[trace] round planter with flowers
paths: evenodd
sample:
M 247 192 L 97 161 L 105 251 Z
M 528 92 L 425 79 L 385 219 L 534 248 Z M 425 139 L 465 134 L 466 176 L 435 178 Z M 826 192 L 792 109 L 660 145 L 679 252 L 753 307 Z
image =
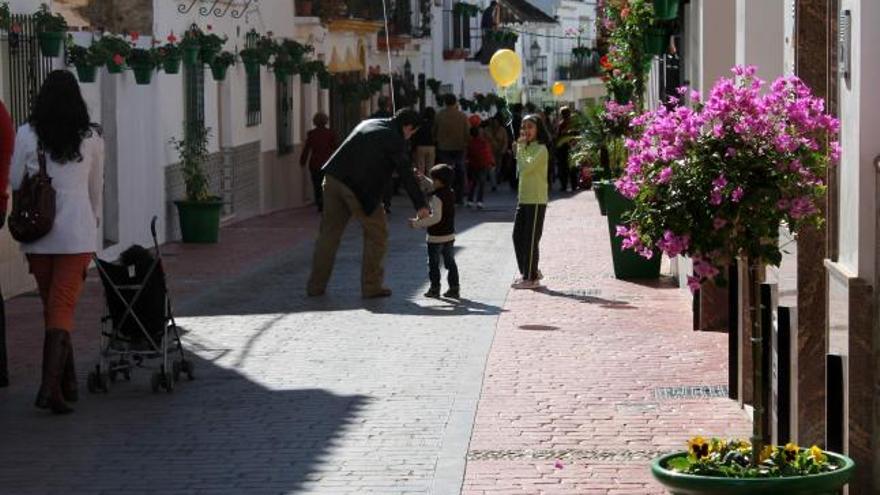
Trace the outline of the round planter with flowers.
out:
M 235 57 L 231 52 L 223 51 L 215 57 L 210 66 L 214 80 L 218 82 L 224 81 L 229 67 L 234 64 Z
M 200 41 L 200 31 L 197 26 L 192 25 L 185 33 L 179 45 L 181 53 L 183 64 L 189 67 L 194 67 L 198 65 L 201 50 Z
M 77 45 L 70 38 L 68 48 L 68 62 L 75 66 L 78 78 L 80 83 L 95 83 L 97 75 L 97 69 L 102 66 L 107 62 L 108 54 L 97 43 L 93 43 L 88 47 Z
M 106 64 L 109 73 L 114 74 L 118 74 L 122 72 L 125 66 L 126 59 L 131 52 L 132 47 L 130 42 L 119 36 L 104 33 L 93 45 L 109 55 Z
M 213 65 L 214 60 L 220 53 L 227 39 L 212 32 L 212 25 L 207 25 L 205 31 L 198 30 L 200 51 L 199 56 L 202 62 L 210 66 Z
M 747 280 L 749 336 L 752 344 L 754 429 L 749 447 L 761 456 L 748 455 L 748 467 L 732 455 L 711 459 L 711 466 L 700 456 L 688 463 L 668 460 L 659 467 L 681 474 L 708 477 L 706 492 L 687 492 L 668 484 L 672 493 L 743 493 L 724 491 L 733 478 L 787 478 L 849 469 L 851 461 L 839 456 L 828 456 L 829 461 L 817 471 L 788 470 L 781 467 L 771 448 L 765 451 L 768 433 L 764 431 L 764 413 L 769 392 L 762 387 L 766 372 L 762 344 L 764 336 L 759 310 L 759 281 L 766 265 L 778 266 L 783 258 L 777 237 L 782 225 L 795 235 L 803 228 L 824 222 L 819 205 L 825 200 L 828 170 L 839 159 L 838 120 L 825 113 L 823 100 L 813 96 L 809 88 L 796 77 L 779 78 L 763 93 L 764 83 L 755 77 L 756 67 L 735 67 L 735 78 L 720 78 L 704 103 L 694 91 L 687 105 L 687 90 L 681 90 L 681 99 L 632 120 L 638 137 L 628 141 L 629 156 L 625 173 L 616 183 L 616 188 L 634 204 L 617 233 L 637 252 L 657 248 L 669 256 L 686 255 L 694 261 L 694 275 L 687 279 L 691 290 L 698 290 L 703 282 L 722 276 L 722 268 L 740 259 L 749 267 Z M 841 483 L 832 492 L 844 484 L 848 476 L 831 477 Z M 801 493 L 780 488 L 776 493 Z M 663 484 L 674 478 L 657 477 Z
M 156 49 L 157 62 L 166 74 L 178 74 L 182 61 L 182 52 L 180 47 L 177 43 L 177 38 L 172 31 L 167 38 L 167 43 Z
M 127 59 L 127 64 L 132 68 L 137 85 L 149 85 L 152 79 L 152 75 L 155 70 L 157 62 L 156 50 L 151 48 L 134 48 L 130 53 Z

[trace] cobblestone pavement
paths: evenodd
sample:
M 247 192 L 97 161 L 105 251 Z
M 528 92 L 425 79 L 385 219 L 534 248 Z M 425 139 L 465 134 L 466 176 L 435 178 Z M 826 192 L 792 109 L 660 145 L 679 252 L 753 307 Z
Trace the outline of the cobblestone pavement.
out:
M 327 297 L 312 299 L 303 297 L 317 217 L 309 210 L 289 211 L 225 227 L 219 246 L 165 246 L 167 270 L 186 343 L 195 356 L 197 381 L 180 383 L 172 395 L 149 392 L 149 370 L 136 370 L 132 382 L 116 382 L 108 395 L 84 395 L 72 416 L 54 417 L 33 408 L 42 335 L 37 297 L 24 296 L 7 303 L 12 386 L 0 391 L 0 493 L 307 493 L 458 494 L 463 484 L 465 494 L 654 494 L 646 463 L 660 452 L 677 449 L 689 434 L 747 433 L 748 421 L 734 403 L 724 399 L 726 336 L 690 332 L 689 296 L 665 282 L 638 284 L 613 280 L 605 225 L 591 193 L 557 199 L 549 209 L 541 255 L 546 289 L 507 293 L 515 270 L 510 239 L 513 199 L 508 193 L 491 196 L 493 207 L 483 212 L 460 210 L 458 253 L 465 299 L 459 304 L 422 298 L 426 283 L 422 233 L 406 229 L 402 219 L 410 210 L 401 199 L 395 206 L 387 271 L 394 298 L 364 302 L 359 296 L 360 234 L 350 226 Z M 94 360 L 102 295 L 96 276 L 90 275 L 74 333 L 81 387 Z
M 639 283 L 614 280 L 606 221 L 600 214 L 592 192 L 554 201 L 548 210 L 541 250 L 541 264 L 546 287 L 538 291 L 512 291 L 499 321 L 487 367 L 470 449 L 463 494 L 470 495 L 507 494 L 647 495 L 665 493 L 651 479 L 648 463 L 661 452 L 683 449 L 685 440 L 694 434 L 747 436 L 751 425 L 736 403 L 725 398 L 727 335 L 692 331 L 690 296 L 667 280 Z
M 405 228 L 404 216 L 412 212 L 401 199 L 391 219 L 392 229 L 387 282 L 396 294 L 388 300 L 362 301 L 359 290 L 361 244 L 358 229 L 350 226 L 327 297 L 311 299 L 303 297 L 316 222 L 311 211 L 288 212 L 241 223 L 223 230 L 221 245 L 202 247 L 172 245 L 167 248 L 167 268 L 186 342 L 195 355 L 197 381 L 180 382 L 172 395 L 150 393 L 148 370 L 136 370 L 131 383 L 116 382 L 108 395 L 84 395 L 73 415 L 58 418 L 32 408 L 37 383 L 41 334 L 38 298 L 25 296 L 8 303 L 12 387 L 0 390 L 0 493 L 430 493 L 459 493 L 486 358 L 514 269 L 510 233 L 513 197 L 506 194 L 492 197 L 495 207 L 479 212 L 460 212 L 458 254 L 464 300 L 458 304 L 422 298 L 426 285 L 424 233 Z M 95 274 L 90 274 L 74 337 L 81 385 L 94 358 L 102 296 Z

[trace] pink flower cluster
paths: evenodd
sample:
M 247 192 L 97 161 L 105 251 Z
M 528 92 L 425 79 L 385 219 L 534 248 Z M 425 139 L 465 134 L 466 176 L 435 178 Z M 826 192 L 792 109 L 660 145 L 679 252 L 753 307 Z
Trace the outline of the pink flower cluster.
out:
M 639 236 L 637 229 L 619 225 L 616 228 L 616 235 L 623 238 L 621 244 L 624 249 L 631 249 L 637 252 L 643 257 L 650 260 L 653 257 L 654 253 L 650 246 L 644 245 Z
M 624 174 L 615 183 L 619 192 L 636 203 L 629 226 L 618 226 L 618 235 L 624 237 L 624 245 L 641 253 L 653 244 L 669 256 L 694 255 L 694 276 L 689 278 L 689 285 L 696 290 L 703 281 L 716 277 L 725 260 L 740 255 L 761 258 L 767 250 L 750 232 L 773 230 L 775 224 L 786 222 L 795 226 L 814 217 L 819 211 L 817 204 L 823 195 L 825 168 L 840 161 L 840 146 L 836 139 L 840 126 L 837 120 L 826 113 L 823 100 L 812 95 L 809 87 L 796 77 L 780 77 L 764 91 L 766 84 L 756 76 L 757 68 L 738 66 L 733 69 L 734 78 L 720 78 L 704 101 L 696 94 L 682 87 L 668 104 L 634 118 L 631 123 L 635 137 L 625 140 L 629 155 Z M 618 104 L 609 104 L 605 111 L 611 115 L 623 113 Z

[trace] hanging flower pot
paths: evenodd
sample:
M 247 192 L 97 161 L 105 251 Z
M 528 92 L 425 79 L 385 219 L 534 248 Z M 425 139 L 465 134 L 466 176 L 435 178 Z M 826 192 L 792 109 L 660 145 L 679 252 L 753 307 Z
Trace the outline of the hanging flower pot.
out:
M 125 59 L 121 55 L 117 54 L 112 57 L 107 63 L 106 65 L 109 73 L 114 74 L 119 74 L 123 71 L 125 64 Z
M 302 84 L 309 84 L 311 83 L 313 78 L 313 74 L 309 72 L 304 72 L 300 74 Z
M 150 65 L 136 65 L 132 67 L 135 78 L 136 84 L 141 85 L 148 85 L 151 83 L 154 66 Z
M 653 0 L 655 16 L 656 19 L 661 20 L 675 20 L 678 16 L 679 0 Z
M 199 55 L 203 63 L 209 65 L 213 64 L 214 60 L 219 52 L 213 49 L 202 47 L 199 52 Z
M 215 81 L 224 81 L 226 78 L 227 71 L 230 66 L 234 64 L 235 60 L 235 55 L 227 51 L 224 51 L 214 57 L 214 62 L 210 65 L 213 77 Z
M 286 80 L 290 75 L 290 73 L 285 69 L 276 67 L 274 71 L 275 77 L 277 81 L 282 82 L 286 81 Z
M 185 65 L 189 67 L 193 67 L 199 64 L 200 47 L 196 44 L 191 44 L 189 45 L 182 46 L 182 60 Z
M 259 74 L 260 70 L 260 65 L 259 61 L 252 59 L 243 59 L 243 62 L 245 69 L 246 74 L 252 76 Z
M 214 81 L 220 82 L 225 80 L 228 70 L 228 66 L 216 65 L 212 65 L 211 70 L 213 77 Z
M 181 57 L 170 57 L 163 60 L 162 66 L 163 70 L 166 74 L 178 74 L 180 70 L 181 62 Z
M 655 55 L 660 56 L 664 55 L 668 49 L 669 34 L 663 27 L 652 27 L 647 30 L 644 40 L 644 48 L 646 55 L 651 56 Z
M 96 80 L 97 71 L 97 67 L 93 65 L 85 64 L 78 64 L 75 66 L 78 78 L 80 83 L 94 83 Z
M 65 33 L 64 32 L 39 32 L 38 37 L 39 45 L 42 56 L 54 58 L 55 57 L 60 57 Z

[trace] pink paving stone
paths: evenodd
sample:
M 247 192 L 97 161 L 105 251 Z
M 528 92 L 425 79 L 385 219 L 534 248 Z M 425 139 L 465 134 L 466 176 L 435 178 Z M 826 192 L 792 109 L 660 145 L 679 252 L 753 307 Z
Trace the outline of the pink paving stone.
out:
M 546 289 L 539 291 L 511 291 L 501 317 L 486 369 L 483 389 L 470 446 L 471 451 L 570 450 L 608 452 L 638 451 L 653 452 L 680 450 L 691 435 L 748 437 L 751 426 L 747 416 L 734 401 L 726 399 L 657 401 L 654 397 L 655 387 L 727 384 L 727 335 L 692 331 L 691 294 L 676 287 L 671 279 L 637 282 L 616 280 L 613 276 L 606 219 L 601 217 L 593 193 L 582 193 L 555 201 L 549 206 L 541 249 L 541 263 Z M 468 460 L 463 493 L 469 495 L 490 493 L 644 495 L 665 493 L 651 478 L 648 459 L 562 459 L 563 469 L 555 469 L 556 458 L 537 459 L 525 455 L 509 460 Z

